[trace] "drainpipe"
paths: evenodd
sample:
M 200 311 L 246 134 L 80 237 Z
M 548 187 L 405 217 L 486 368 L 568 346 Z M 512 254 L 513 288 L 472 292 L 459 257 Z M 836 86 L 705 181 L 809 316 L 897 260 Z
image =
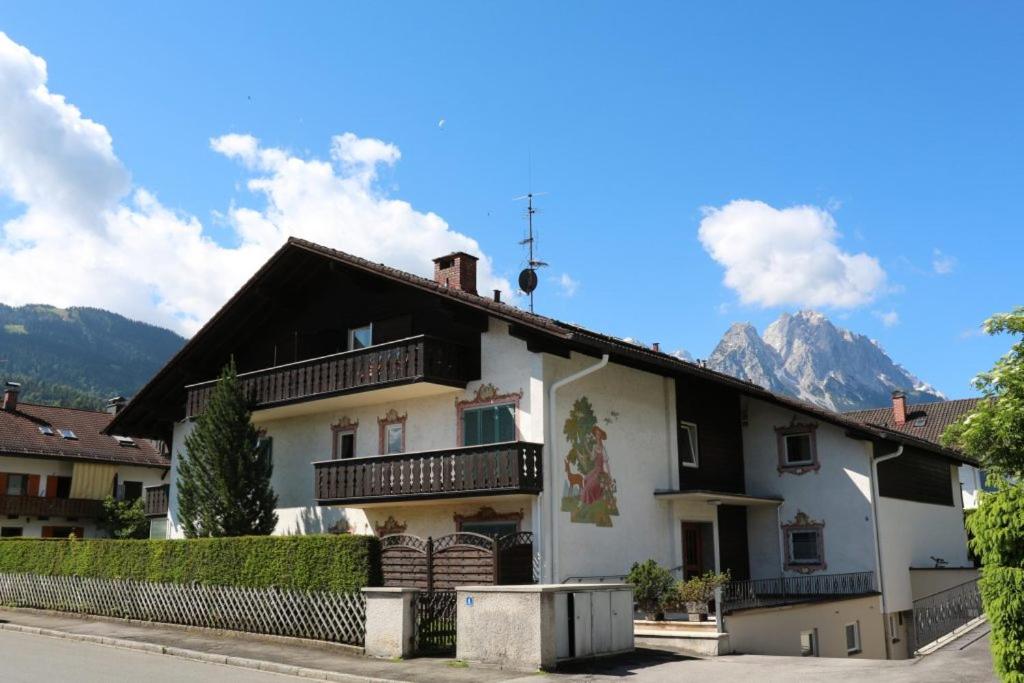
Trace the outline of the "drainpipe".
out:
M 550 386 L 547 407 L 546 431 L 547 435 L 545 449 L 551 453 L 550 462 L 552 466 L 544 468 L 545 487 L 544 492 L 550 501 L 548 505 L 549 515 L 549 530 L 545 544 L 548 559 L 544 579 L 545 583 L 557 583 L 555 551 L 557 547 L 557 535 L 558 531 L 556 503 L 558 499 L 555 492 L 555 453 L 554 449 L 555 439 L 556 392 L 561 388 L 605 367 L 609 361 L 609 354 L 605 353 L 597 363 L 555 382 Z
M 874 524 L 873 529 L 876 548 L 876 568 L 881 596 L 881 603 L 883 622 L 883 632 L 885 636 L 885 646 L 887 659 L 891 659 L 891 637 L 888 631 L 888 616 L 887 616 L 882 557 L 882 547 L 880 541 L 880 532 L 878 508 L 879 489 L 877 467 L 879 463 L 897 458 L 903 454 L 904 447 L 901 443 L 895 452 L 872 458 L 871 467 L 871 496 L 872 513 Z

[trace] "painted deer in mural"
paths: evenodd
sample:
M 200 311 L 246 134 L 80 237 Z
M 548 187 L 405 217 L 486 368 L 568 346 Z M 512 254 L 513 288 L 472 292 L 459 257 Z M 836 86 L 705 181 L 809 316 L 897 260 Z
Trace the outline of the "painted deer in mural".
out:
M 569 486 L 569 492 L 570 496 L 575 495 L 579 492 L 581 493 L 584 482 L 584 477 L 580 474 L 571 472 L 569 460 L 564 458 L 564 466 Z

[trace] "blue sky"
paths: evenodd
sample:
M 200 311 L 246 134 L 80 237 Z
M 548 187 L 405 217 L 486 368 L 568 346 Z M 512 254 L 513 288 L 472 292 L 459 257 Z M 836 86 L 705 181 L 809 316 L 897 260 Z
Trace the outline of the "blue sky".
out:
M 309 176 L 288 176 L 292 165 L 335 157 L 338 181 L 314 199 L 319 207 L 348 206 L 346 179 L 356 178 L 358 228 L 343 224 L 311 236 L 400 265 L 437 254 L 402 252 L 402 230 L 428 231 L 437 214 L 447 226 L 442 239 L 416 243 L 419 252 L 472 238 L 491 262 L 490 282 L 513 281 L 522 263 L 523 206 L 512 199 L 530 189 L 549 193 L 539 199 L 540 256 L 551 264 L 537 294 L 538 312 L 705 357 L 732 321 L 751 321 L 761 330 L 783 311 L 814 306 L 840 324 L 877 339 L 895 359 L 951 396 L 970 395 L 969 380 L 1009 346 L 975 333 L 985 316 L 1021 304 L 1019 203 L 1024 157 L 1024 7 L 1007 3 L 618 3 L 387 3 L 172 3 L 107 3 L 87 9 L 37 1 L 4 3 L 0 31 L 46 63 L 45 87 L 107 130 L 109 142 L 95 129 L 74 155 L 68 143 L 40 150 L 22 142 L 49 129 L 32 127 L 36 110 L 16 111 L 19 138 L 0 148 L 0 169 L 54 158 L 18 182 L 0 177 L 0 222 L 38 214 L 30 230 L 82 220 L 109 211 L 111 231 L 190 230 L 193 241 L 176 262 L 160 244 L 136 236 L 117 250 L 153 264 L 154 277 L 122 292 L 104 276 L 129 267 L 96 249 L 96 269 L 83 267 L 72 286 L 0 286 L 0 301 L 13 304 L 44 295 L 48 303 L 101 305 L 188 332 L 221 300 L 264 256 L 268 241 L 322 215 L 289 204 L 288 195 Z M 845 281 L 827 273 L 786 284 L 760 281 L 760 240 L 786 245 L 802 219 L 832 258 L 864 258 Z M 79 199 L 52 209 L 49 198 L 65 191 L 34 192 L 57 174 L 68 195 L 108 192 L 111 201 L 83 210 Z M 32 239 L 23 223 L 6 229 L 5 261 Z M 391 199 L 404 201 L 401 227 L 377 227 Z M 710 209 L 729 224 L 703 242 L 697 234 Z M 37 274 L 47 249 L 20 254 L 16 266 Z M 179 264 L 179 260 L 213 266 L 231 260 L 225 275 Z M 254 192 L 246 183 L 261 177 L 274 189 Z M 801 257 L 781 250 L 784 270 Z M 762 202 L 743 214 L 735 200 Z M 801 206 L 817 207 L 803 217 L 785 210 Z M 60 276 L 75 268 L 58 258 Z M 28 64 L 15 54 L 9 70 Z M 252 137 L 210 140 L 230 133 Z

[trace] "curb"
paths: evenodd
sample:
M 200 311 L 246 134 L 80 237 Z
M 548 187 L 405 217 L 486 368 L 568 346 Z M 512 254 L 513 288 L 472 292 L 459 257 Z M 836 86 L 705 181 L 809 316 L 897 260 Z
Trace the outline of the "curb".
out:
M 56 630 L 8 623 L 0 623 L 0 631 L 9 631 L 103 645 L 155 654 L 160 654 L 207 663 L 217 664 L 311 679 L 347 683 L 410 683 L 402 680 L 370 677 L 331 671 L 315 669 L 266 661 L 210 653 L 137 641 L 84 634 L 79 634 Z

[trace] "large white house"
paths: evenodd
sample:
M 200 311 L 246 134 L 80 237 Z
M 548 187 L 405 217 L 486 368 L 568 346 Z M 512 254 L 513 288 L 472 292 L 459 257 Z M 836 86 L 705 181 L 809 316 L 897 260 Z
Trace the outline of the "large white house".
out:
M 233 356 L 272 455 L 281 534 L 330 532 L 437 537 L 465 530 L 489 535 L 530 531 L 538 582 L 596 581 L 624 575 L 633 563 L 651 558 L 687 577 L 711 569 L 729 570 L 733 582 L 724 592 L 720 623 L 737 651 L 864 657 L 906 657 L 908 612 L 915 598 L 956 582 L 969 568 L 957 468 L 965 458 L 928 440 L 817 408 L 639 345 L 520 310 L 476 291 L 475 257 L 458 252 L 437 259 L 432 281 L 298 239 L 290 239 L 140 392 L 115 419 L 109 431 L 166 441 L 176 464 L 222 366 Z M 768 603 L 748 598 L 782 576 L 798 591 Z M 180 536 L 173 465 L 166 518 L 154 529 Z
M 124 399 L 111 399 L 109 412 L 104 412 L 31 404 L 19 401 L 20 384 L 9 382 L 5 384 L 0 415 L 0 538 L 27 537 L 60 538 L 73 534 L 78 538 L 93 538 L 105 535 L 96 525 L 102 510 L 102 500 L 108 496 L 129 500 L 142 497 L 146 488 L 163 486 L 170 464 L 169 459 L 147 440 L 103 434 Z

